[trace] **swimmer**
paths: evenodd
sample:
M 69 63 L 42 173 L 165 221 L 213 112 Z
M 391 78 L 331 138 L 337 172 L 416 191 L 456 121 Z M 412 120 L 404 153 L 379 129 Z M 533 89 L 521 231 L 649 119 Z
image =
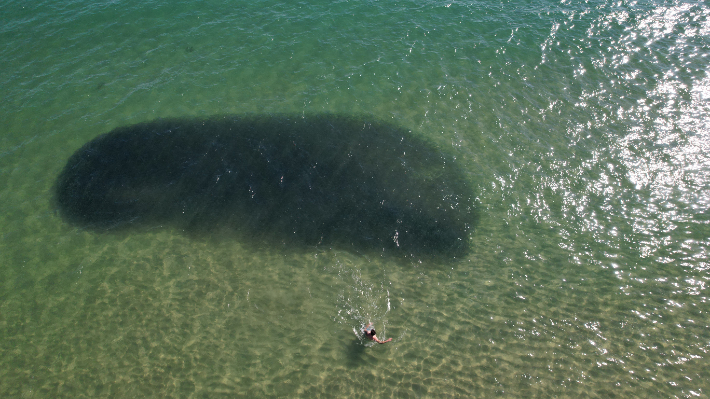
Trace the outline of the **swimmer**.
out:
M 370 322 L 365 328 L 363 331 L 365 336 L 370 339 L 380 344 L 383 344 L 391 341 L 393 339 L 391 338 L 390 338 L 384 341 L 379 340 L 376 336 L 376 332 L 375 331 L 373 327 L 372 329 L 372 323 Z

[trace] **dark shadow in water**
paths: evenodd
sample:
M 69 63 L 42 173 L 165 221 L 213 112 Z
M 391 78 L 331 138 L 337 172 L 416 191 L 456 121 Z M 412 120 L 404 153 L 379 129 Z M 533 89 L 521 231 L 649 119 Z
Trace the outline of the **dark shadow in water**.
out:
M 370 360 L 367 356 L 367 347 L 364 340 L 356 338 L 349 341 L 347 345 L 346 354 L 348 361 L 348 367 L 352 368 L 356 368 L 364 366 L 368 364 Z
M 56 202 L 61 214 L 67 221 L 92 230 L 108 231 L 169 225 L 184 230 L 190 235 L 209 236 L 218 231 L 241 240 L 264 240 L 288 246 L 332 246 L 360 251 L 384 252 L 407 257 L 437 256 L 454 257 L 468 253 L 470 232 L 476 221 L 473 192 L 456 163 L 434 146 L 403 128 L 368 117 L 359 117 L 331 114 L 310 115 L 256 115 L 222 116 L 205 119 L 164 119 L 118 128 L 87 143 L 69 159 L 56 184 Z

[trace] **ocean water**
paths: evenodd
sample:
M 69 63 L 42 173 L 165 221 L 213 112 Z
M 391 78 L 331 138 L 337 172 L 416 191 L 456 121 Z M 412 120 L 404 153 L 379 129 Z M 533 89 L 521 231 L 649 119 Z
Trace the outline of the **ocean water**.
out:
M 701 1 L 515 1 L 175 1 L 7 1 L 0 2 L 0 279 L 0 396 L 9 398 L 160 397 L 704 397 L 710 393 L 710 328 L 708 296 L 710 247 L 710 6 Z M 74 152 L 111 129 L 167 118 L 207 118 L 217 115 L 331 114 L 366 115 L 406 129 L 447 155 L 473 189 L 478 221 L 468 233 L 466 255 L 435 260 L 325 245 L 298 246 L 242 239 L 218 230 L 189 233 L 174 225 L 100 232 L 67 221 L 57 209 L 55 191 L 60 173 Z M 371 321 L 386 345 L 364 342 L 357 331 Z

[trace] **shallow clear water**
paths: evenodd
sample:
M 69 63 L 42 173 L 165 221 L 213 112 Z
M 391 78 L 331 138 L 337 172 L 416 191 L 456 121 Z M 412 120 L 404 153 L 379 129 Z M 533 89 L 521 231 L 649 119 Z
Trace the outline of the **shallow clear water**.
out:
M 6 1 L 0 4 L 0 197 L 3 205 L 0 220 L 0 396 L 7 397 L 422 397 L 561 396 L 608 397 L 695 397 L 710 391 L 708 296 L 710 225 L 710 75 L 710 7 L 701 2 L 666 1 L 300 2 L 35 2 Z M 113 128 L 166 117 L 204 117 L 217 114 L 319 113 L 367 114 L 406 127 L 453 156 L 476 191 L 480 220 L 471 235 L 467 258 L 432 264 L 325 247 L 290 248 L 250 244 L 214 233 L 203 237 L 167 227 L 100 234 L 66 223 L 55 210 L 52 187 L 69 157 L 86 143 Z M 356 331 L 370 320 L 390 344 L 374 346 L 359 339 Z

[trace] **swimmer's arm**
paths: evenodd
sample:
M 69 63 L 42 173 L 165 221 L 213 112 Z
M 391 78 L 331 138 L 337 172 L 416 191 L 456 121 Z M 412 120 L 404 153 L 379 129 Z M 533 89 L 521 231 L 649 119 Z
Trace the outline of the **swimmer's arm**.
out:
M 390 338 L 384 341 L 378 340 L 380 339 L 375 338 L 376 342 L 379 344 L 383 344 L 391 341 L 393 339 L 391 338 Z

